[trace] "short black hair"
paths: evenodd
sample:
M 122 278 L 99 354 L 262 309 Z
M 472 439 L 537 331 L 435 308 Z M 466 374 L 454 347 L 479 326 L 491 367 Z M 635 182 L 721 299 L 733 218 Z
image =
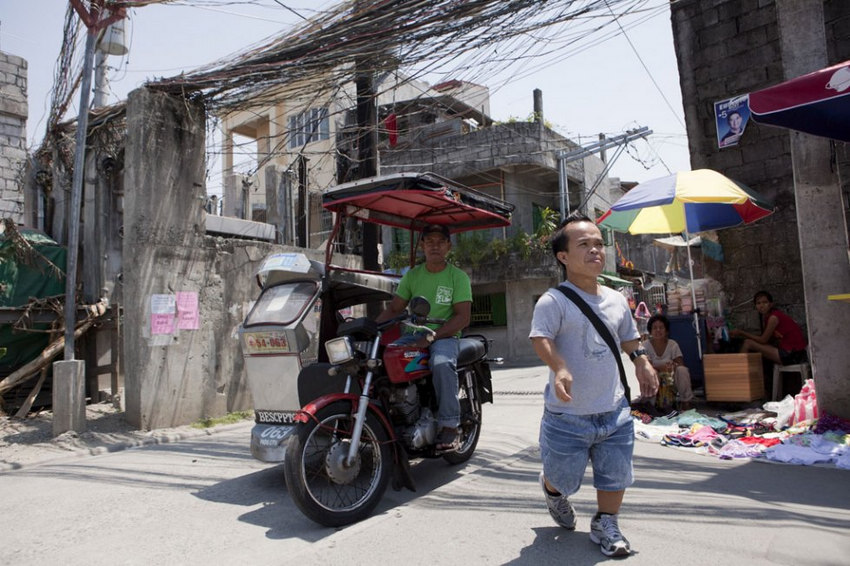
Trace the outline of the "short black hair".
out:
M 565 218 L 559 225 L 550 238 L 550 242 L 553 253 L 556 257 L 558 252 L 563 251 L 567 251 L 568 247 L 568 237 L 565 228 L 572 223 L 585 221 L 592 223 L 594 222 L 586 215 L 579 211 L 575 211 Z
M 563 251 L 567 251 L 568 247 L 568 236 L 566 232 L 566 228 L 569 224 L 584 221 L 592 223 L 594 222 L 585 214 L 577 210 L 564 218 L 550 238 L 550 243 L 553 255 L 556 259 L 556 263 L 561 267 L 563 275 L 566 279 L 567 275 L 566 266 L 561 263 L 557 257 L 558 252 Z
M 668 335 L 670 331 L 670 321 L 665 315 L 661 314 L 655 314 L 649 318 L 647 325 L 647 331 L 651 332 L 653 324 L 658 321 L 661 321 L 664 325 Z

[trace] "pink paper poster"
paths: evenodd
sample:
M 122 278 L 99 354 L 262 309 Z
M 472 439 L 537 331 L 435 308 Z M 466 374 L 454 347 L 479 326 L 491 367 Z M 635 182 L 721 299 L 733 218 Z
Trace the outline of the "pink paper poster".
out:
M 151 335 L 173 334 L 174 330 L 174 316 L 170 314 L 151 314 Z
M 173 334 L 175 327 L 175 296 L 168 294 L 155 294 L 151 296 L 151 335 Z
M 176 296 L 178 320 L 178 329 L 191 330 L 199 329 L 199 301 L 197 292 L 177 292 Z

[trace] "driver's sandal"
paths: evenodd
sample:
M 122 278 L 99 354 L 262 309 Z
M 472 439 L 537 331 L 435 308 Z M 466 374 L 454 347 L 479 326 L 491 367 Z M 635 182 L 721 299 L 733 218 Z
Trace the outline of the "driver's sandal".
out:
M 439 452 L 443 452 L 456 451 L 460 446 L 458 429 L 453 427 L 443 427 L 439 432 L 436 445 L 436 450 Z

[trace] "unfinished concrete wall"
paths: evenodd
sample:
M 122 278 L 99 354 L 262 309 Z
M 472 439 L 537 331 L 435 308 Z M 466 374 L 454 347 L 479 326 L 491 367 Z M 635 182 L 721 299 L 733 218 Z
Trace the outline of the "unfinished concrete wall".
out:
M 10 218 L 18 224 L 33 226 L 32 218 L 25 218 L 25 197 L 23 189 L 23 175 L 27 159 L 26 140 L 26 123 L 28 114 L 27 93 L 27 61 L 20 57 L 0 52 L 0 137 L 3 141 L 0 145 L 0 218 Z
M 209 377 L 204 370 L 205 358 L 210 355 L 204 345 L 213 345 L 220 320 L 204 310 L 200 329 L 172 334 L 151 334 L 151 297 L 185 291 L 199 293 L 199 305 L 222 295 L 220 280 L 203 268 L 214 261 L 214 250 L 203 248 L 204 147 L 205 129 L 204 108 L 196 101 L 191 102 L 142 89 L 130 93 L 127 109 L 127 139 L 125 151 L 125 217 L 123 255 L 125 262 L 123 274 L 125 309 L 125 375 L 126 417 L 129 422 L 143 429 L 171 426 L 191 421 L 196 415 L 214 414 L 223 408 L 205 384 Z
M 127 139 L 123 187 L 125 191 L 123 269 L 126 419 L 143 429 L 175 426 L 252 407 L 252 397 L 248 388 L 236 332 L 259 291 L 254 276 L 264 258 L 272 253 L 296 249 L 263 242 L 206 236 L 204 228 L 204 107 L 197 102 L 142 89 L 130 93 L 127 109 Z M 152 317 L 169 296 L 176 298 L 178 292 L 198 296 L 198 328 L 174 328 L 163 330 L 162 317 Z M 307 251 L 315 259 L 322 259 L 323 253 Z

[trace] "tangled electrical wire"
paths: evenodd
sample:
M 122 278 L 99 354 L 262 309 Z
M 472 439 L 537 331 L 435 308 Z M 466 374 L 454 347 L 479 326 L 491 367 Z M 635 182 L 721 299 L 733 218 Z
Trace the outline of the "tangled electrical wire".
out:
M 611 10 L 618 7 L 617 18 L 646 5 L 645 0 L 350 0 L 297 26 L 292 31 L 245 52 L 211 64 L 192 73 L 148 82 L 147 87 L 174 93 L 202 93 L 209 108 L 227 111 L 266 106 L 296 93 L 331 92 L 338 85 L 353 81 L 359 75 L 376 75 L 405 67 L 411 79 L 428 73 L 455 77 L 472 72 L 477 79 L 539 56 L 556 47 L 561 49 L 612 22 Z M 583 23 L 582 32 L 572 32 L 567 24 Z

